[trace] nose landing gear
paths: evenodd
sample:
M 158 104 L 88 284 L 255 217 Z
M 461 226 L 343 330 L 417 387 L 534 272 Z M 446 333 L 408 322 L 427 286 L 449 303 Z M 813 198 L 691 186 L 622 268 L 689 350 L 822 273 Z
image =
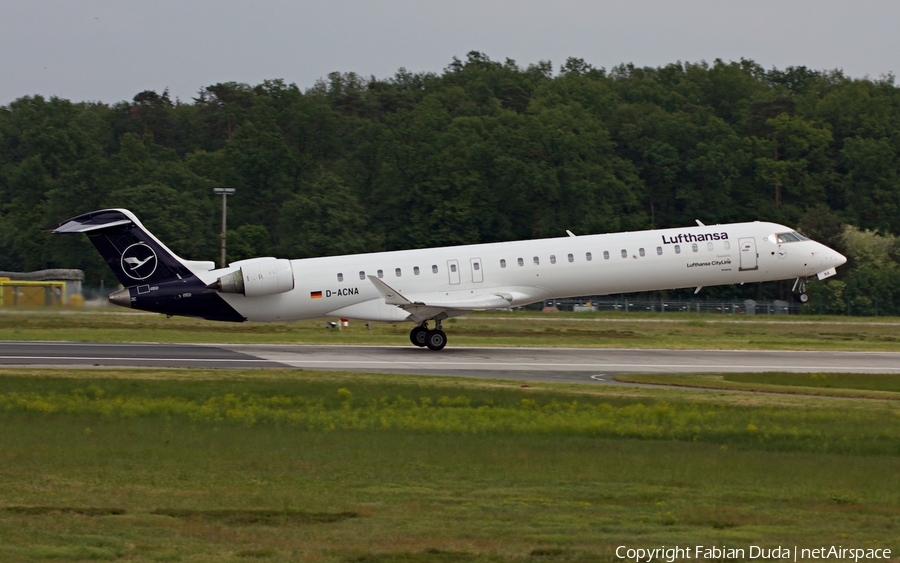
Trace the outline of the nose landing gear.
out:
M 441 329 L 441 320 L 435 320 L 435 329 L 429 331 L 427 321 L 412 329 L 410 333 L 410 341 L 415 345 L 419 347 L 426 347 L 434 351 L 442 350 L 447 345 L 447 336 Z
M 806 303 L 809 301 L 809 297 L 806 291 L 807 278 L 796 278 L 792 291 L 793 292 L 799 291 L 800 293 L 798 297 L 801 303 Z

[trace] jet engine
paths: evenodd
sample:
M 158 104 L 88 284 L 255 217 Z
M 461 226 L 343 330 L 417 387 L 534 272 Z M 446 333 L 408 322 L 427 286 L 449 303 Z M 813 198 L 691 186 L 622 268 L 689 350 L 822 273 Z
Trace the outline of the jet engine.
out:
M 294 288 L 294 279 L 292 267 L 290 261 L 286 259 L 264 258 L 237 262 L 231 265 L 241 265 L 239 269 L 223 276 L 208 286 L 211 289 L 215 289 L 223 293 L 232 293 L 241 294 L 249 297 L 264 296 L 287 292 Z

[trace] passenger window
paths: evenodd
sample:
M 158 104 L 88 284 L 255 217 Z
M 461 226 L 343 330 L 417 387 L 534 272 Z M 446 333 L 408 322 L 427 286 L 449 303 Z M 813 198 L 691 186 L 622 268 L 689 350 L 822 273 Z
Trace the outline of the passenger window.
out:
M 592 259 L 592 253 L 587 251 L 585 256 L 587 261 L 591 261 Z
M 681 252 L 681 250 L 680 245 L 675 244 L 674 249 L 676 254 L 680 254 Z
M 567 258 L 570 263 L 574 262 L 574 257 L 572 253 L 568 254 Z
M 533 261 L 535 265 L 539 265 L 539 257 L 535 256 L 533 257 Z
M 692 248 L 693 252 L 698 252 L 698 245 L 696 243 L 692 243 Z
M 607 260 L 610 258 L 610 255 L 608 251 L 604 251 L 603 254 L 604 259 Z
M 457 267 L 456 264 L 450 264 L 450 271 L 454 273 L 457 271 Z
M 480 263 L 478 262 L 474 262 L 473 265 L 473 269 L 477 271 L 480 270 Z
M 383 278 L 383 270 L 379 269 L 378 271 L 377 269 L 377 276 L 379 279 Z
M 550 255 L 550 262 L 551 264 L 555 264 L 556 263 L 556 259 L 555 255 Z
M 524 261 L 521 257 L 517 259 L 517 262 L 519 266 L 524 266 Z
M 395 276 L 397 277 L 401 277 L 401 270 L 400 268 L 396 268 L 395 271 Z
M 724 247 L 727 251 L 728 250 L 730 249 L 730 242 L 726 240 L 725 242 L 724 240 Z
M 663 253 L 663 248 L 660 246 L 658 246 L 656 250 L 658 255 L 662 255 Z
M 708 251 L 712 251 L 713 249 L 713 242 L 709 241 L 707 243 L 707 247 Z
M 505 259 L 501 259 L 500 262 L 500 267 L 502 268 L 506 268 L 506 261 Z
M 338 282 L 343 282 L 343 274 L 338 272 L 337 277 Z
M 364 271 L 360 271 L 359 274 L 360 281 L 361 280 L 365 280 L 366 276 Z
M 415 266 L 414 269 L 414 275 L 420 275 L 420 268 L 417 266 Z
M 627 258 L 628 254 L 627 250 L 626 249 L 622 249 L 621 252 L 621 257 L 623 258 Z
M 438 272 L 438 267 L 437 265 L 433 265 L 432 268 L 432 272 L 435 274 L 439 273 Z
M 643 248 L 639 248 L 639 255 L 642 257 L 646 256 L 645 255 L 645 249 Z

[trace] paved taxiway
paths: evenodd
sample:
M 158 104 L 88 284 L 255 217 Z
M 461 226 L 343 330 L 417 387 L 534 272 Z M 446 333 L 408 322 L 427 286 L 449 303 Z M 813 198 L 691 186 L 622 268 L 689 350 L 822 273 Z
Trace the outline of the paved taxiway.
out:
M 308 369 L 427 374 L 506 379 L 572 382 L 604 381 L 619 373 L 695 373 L 779 371 L 810 372 L 900 373 L 900 353 L 837 352 L 677 350 L 449 347 L 438 353 L 413 347 L 367 346 L 231 345 L 198 344 L 194 345 L 36 342 L 0 342 L 0 366 L 120 366 L 240 368 L 288 367 Z

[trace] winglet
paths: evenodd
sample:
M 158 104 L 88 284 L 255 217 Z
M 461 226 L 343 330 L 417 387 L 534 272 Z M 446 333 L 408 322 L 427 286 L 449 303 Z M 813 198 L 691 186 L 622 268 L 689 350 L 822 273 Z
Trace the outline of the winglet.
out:
M 576 236 L 571 230 L 567 229 L 566 228 L 566 233 L 567 233 L 569 237 L 576 237 Z
M 386 304 L 400 306 L 413 303 L 375 276 L 371 275 L 367 275 L 368 278 L 382 295 L 384 298 Z

